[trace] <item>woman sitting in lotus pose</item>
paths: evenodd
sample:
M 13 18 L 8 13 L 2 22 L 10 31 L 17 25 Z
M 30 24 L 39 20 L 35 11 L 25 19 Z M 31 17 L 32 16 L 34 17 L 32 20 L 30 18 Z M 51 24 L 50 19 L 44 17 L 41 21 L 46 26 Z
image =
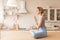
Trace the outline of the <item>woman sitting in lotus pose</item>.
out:
M 35 25 L 37 29 L 35 30 L 30 30 L 30 32 L 31 32 L 33 37 L 36 38 L 46 37 L 47 36 L 47 32 L 45 26 L 45 21 L 43 15 L 43 8 L 41 7 L 37 7 L 37 13 L 38 11 L 37 16 L 34 16 L 35 24 Z

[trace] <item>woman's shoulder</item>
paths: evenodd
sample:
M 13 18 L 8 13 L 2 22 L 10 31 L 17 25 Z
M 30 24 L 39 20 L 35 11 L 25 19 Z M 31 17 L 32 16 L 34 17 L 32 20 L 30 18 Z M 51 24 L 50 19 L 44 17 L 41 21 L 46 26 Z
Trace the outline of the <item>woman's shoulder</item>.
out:
M 44 18 L 44 16 L 42 15 L 35 15 L 32 17 L 37 18 Z
M 42 18 L 43 18 L 43 15 L 40 15 L 37 17 Z
M 41 16 L 42 19 L 44 19 L 44 16 Z

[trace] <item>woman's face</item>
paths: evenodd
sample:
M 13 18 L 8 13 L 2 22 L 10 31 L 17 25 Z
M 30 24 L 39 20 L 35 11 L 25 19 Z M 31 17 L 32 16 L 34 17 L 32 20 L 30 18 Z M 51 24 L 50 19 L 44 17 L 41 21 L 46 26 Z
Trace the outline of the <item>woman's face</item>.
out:
M 39 13 L 40 15 L 41 11 L 37 9 L 36 11 L 38 15 Z

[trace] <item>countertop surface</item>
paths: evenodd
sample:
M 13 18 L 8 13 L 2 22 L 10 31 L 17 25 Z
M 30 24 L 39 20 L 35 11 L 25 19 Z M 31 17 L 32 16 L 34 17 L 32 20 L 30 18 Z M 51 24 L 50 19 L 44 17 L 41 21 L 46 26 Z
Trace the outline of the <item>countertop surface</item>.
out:
M 2 30 L 4 31 L 0 31 L 1 35 L 1 38 L 0 39 L 3 40 L 60 40 L 60 32 L 59 31 L 57 32 L 51 31 L 53 32 L 47 32 L 48 36 L 45 38 L 34 39 L 29 31 L 19 30 L 21 31 L 15 30 L 13 30 L 9 31 L 11 30 L 6 31 Z

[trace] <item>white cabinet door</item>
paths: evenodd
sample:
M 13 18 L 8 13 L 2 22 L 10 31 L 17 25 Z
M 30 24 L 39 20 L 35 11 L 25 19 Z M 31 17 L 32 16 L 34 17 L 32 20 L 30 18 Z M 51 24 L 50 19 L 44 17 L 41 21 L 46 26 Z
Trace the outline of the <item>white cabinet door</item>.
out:
M 57 9 L 57 20 L 60 20 L 60 9 Z
M 54 9 L 50 9 L 50 20 L 54 20 L 54 16 L 55 12 Z
M 48 9 L 44 9 L 44 16 L 45 20 L 48 20 Z

